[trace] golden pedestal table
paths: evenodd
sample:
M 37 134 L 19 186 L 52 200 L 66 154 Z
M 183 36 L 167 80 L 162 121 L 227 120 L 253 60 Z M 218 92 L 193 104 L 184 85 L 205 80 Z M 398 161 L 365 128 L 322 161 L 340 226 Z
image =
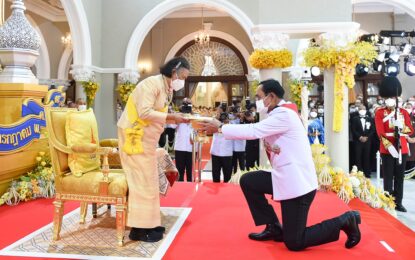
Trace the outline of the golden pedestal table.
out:
M 0 126 L 4 127 L 16 125 L 22 122 L 22 104 L 25 99 L 30 98 L 37 100 L 41 103 L 43 98 L 45 98 L 49 87 L 41 85 L 18 83 L 0 83 Z M 18 178 L 35 167 L 35 159 L 40 151 L 48 152 L 47 140 L 42 133 L 40 139 L 36 139 L 26 146 L 14 151 L 0 151 L 0 195 L 6 191 L 11 181 Z

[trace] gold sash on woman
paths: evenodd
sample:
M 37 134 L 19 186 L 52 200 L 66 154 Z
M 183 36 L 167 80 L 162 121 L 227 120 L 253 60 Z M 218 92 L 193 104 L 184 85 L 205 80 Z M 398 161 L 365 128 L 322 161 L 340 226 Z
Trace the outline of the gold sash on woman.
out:
M 127 114 L 128 119 L 133 126 L 132 128 L 125 128 L 125 135 L 126 139 L 123 147 L 123 151 L 129 155 L 139 154 L 143 153 L 142 138 L 144 134 L 144 127 L 148 126 L 151 123 L 147 120 L 144 120 L 139 117 L 136 108 L 132 95 L 130 95 L 127 102 L 126 106 Z M 169 110 L 167 105 L 162 109 L 157 111 L 161 112 L 166 112 Z

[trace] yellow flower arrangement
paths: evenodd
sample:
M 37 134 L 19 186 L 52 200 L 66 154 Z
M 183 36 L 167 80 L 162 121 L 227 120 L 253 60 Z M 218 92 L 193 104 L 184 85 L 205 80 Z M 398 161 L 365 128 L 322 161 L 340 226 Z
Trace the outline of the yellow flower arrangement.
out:
M 136 86 L 136 84 L 133 84 L 129 82 L 124 83 L 119 85 L 118 86 L 116 90 L 119 94 L 121 99 L 121 101 L 124 105 L 127 103 L 129 95 L 130 95 L 135 88 Z
M 250 56 L 249 61 L 252 67 L 259 69 L 283 68 L 288 67 L 292 65 L 292 53 L 288 49 L 276 50 L 268 50 L 256 49 Z
M 330 166 L 330 158 L 327 154 L 327 147 L 321 144 L 313 144 L 311 147 L 312 153 L 320 188 L 321 189 L 334 191 L 343 201 L 347 203 L 354 198 L 358 198 L 375 208 L 383 208 L 394 216 L 396 213 L 394 209 L 395 207 L 394 198 L 387 192 L 380 188 L 376 188 L 369 179 L 366 178 L 363 173 L 359 171 L 354 167 L 350 174 L 344 172 L 342 169 Z
M 259 81 L 257 80 L 253 80 L 255 81 L 252 81 L 249 87 L 249 95 L 251 98 L 255 97 L 257 89 L 259 85 Z
M 288 84 L 290 87 L 291 96 L 291 100 L 296 104 L 299 110 L 301 109 L 302 104 L 301 99 L 301 95 L 302 89 L 304 85 L 300 80 L 290 80 L 289 79 Z M 313 85 L 312 83 L 308 83 L 307 86 L 308 90 L 312 90 L 311 89 Z
M 334 94 L 334 110 L 333 131 L 340 132 L 343 126 L 342 117 L 343 110 L 342 103 L 344 95 L 343 86 L 345 85 L 352 89 L 355 83 L 354 80 L 355 68 L 357 64 L 361 63 L 367 65 L 375 59 L 377 55 L 374 45 L 367 42 L 360 42 L 352 43 L 342 48 L 329 47 L 330 45 L 323 42 L 322 46 L 310 46 L 304 53 L 304 57 L 305 65 L 309 67 L 316 66 L 325 69 L 327 69 L 334 66 L 335 73 Z
M 84 81 L 83 83 L 82 81 L 82 86 L 86 95 L 86 98 L 87 108 L 89 108 L 93 105 L 96 93 L 99 89 L 99 85 L 97 82 L 93 81 Z
M 25 175 L 16 180 L 13 180 L 8 189 L 0 198 L 0 205 L 4 204 L 11 205 L 16 205 L 21 201 L 25 201 L 33 199 L 42 197 L 47 198 L 53 197 L 55 193 L 54 184 L 54 175 L 52 169 L 50 158 L 44 152 L 40 152 L 36 159 L 36 167 Z

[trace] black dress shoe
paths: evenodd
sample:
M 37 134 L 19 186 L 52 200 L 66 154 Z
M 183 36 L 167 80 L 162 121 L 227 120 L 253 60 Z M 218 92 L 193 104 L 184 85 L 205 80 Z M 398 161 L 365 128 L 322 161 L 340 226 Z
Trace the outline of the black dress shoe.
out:
M 155 242 L 160 241 L 163 237 L 163 233 L 162 231 L 158 231 L 156 230 L 158 227 L 149 229 L 141 228 L 131 228 L 131 230 L 129 236 L 130 239 L 136 241 L 151 242 Z
M 250 239 L 258 241 L 264 241 L 273 240 L 278 242 L 282 242 L 283 240 L 283 231 L 281 225 L 282 224 L 276 223 L 272 224 L 267 224 L 265 230 L 260 233 L 250 233 L 248 236 Z
M 361 223 L 361 219 L 360 214 L 358 211 L 348 211 L 339 217 L 339 218 L 341 225 L 341 230 L 343 230 L 347 235 L 347 240 L 345 244 L 345 247 L 349 249 L 355 246 L 359 243 L 361 239 L 361 235 L 360 230 L 358 225 Z
M 163 233 L 165 232 L 166 228 L 162 226 L 158 226 L 154 228 L 155 231 Z
M 396 204 L 395 210 L 402 212 L 407 212 L 406 208 L 401 204 Z

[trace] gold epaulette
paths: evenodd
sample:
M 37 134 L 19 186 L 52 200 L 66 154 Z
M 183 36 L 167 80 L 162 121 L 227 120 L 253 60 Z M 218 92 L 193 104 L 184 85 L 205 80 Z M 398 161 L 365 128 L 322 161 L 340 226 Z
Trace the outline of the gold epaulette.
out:
M 410 127 L 409 127 L 405 125 L 402 131 L 403 134 L 407 134 L 411 132 L 411 131 Z

